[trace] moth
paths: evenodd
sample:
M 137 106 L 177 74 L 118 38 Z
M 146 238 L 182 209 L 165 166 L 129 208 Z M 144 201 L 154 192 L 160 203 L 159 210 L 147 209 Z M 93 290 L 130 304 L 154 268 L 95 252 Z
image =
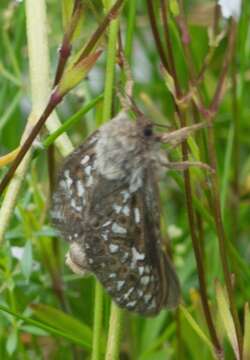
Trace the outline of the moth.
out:
M 158 182 L 163 169 L 167 167 L 181 169 L 186 168 L 189 163 L 169 163 L 164 152 L 160 147 L 162 142 L 168 142 L 173 145 L 180 142 L 199 126 L 181 129 L 165 135 L 155 134 L 153 122 L 142 116 L 138 116 L 136 121 L 131 121 L 127 112 L 120 112 L 117 116 L 102 126 L 95 132 L 67 158 L 59 173 L 53 198 L 51 215 L 53 222 L 65 240 L 69 242 L 69 250 L 66 256 L 66 263 L 74 272 L 82 274 L 90 272 L 98 279 L 114 301 L 122 308 L 147 316 L 157 315 L 164 307 L 173 308 L 178 305 L 180 297 L 180 285 L 172 264 L 164 249 L 160 231 L 160 211 Z

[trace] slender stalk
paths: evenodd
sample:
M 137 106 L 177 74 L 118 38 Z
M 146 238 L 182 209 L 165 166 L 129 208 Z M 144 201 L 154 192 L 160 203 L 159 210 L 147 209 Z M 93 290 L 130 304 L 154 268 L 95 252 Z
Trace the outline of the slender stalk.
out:
M 87 44 L 80 56 L 79 59 L 81 59 L 87 56 L 94 47 L 95 46 L 97 42 L 103 34 L 109 24 L 113 22 L 117 17 L 118 12 L 122 6 L 125 0 L 117 0 L 107 13 L 107 14 Z
M 95 292 L 95 296 L 94 317 L 93 336 L 92 351 L 91 360 L 100 360 L 101 358 L 101 337 L 102 329 L 103 309 L 103 291 L 101 286 L 99 282 L 97 281 L 96 280 Z
M 242 357 L 242 345 L 243 343 L 241 327 L 234 297 L 233 287 L 227 258 L 227 244 L 222 218 L 220 196 L 219 184 L 217 168 L 215 141 L 214 133 L 211 126 L 208 130 L 208 149 L 211 166 L 215 171 L 211 174 L 211 178 L 213 195 L 213 202 L 214 216 L 219 243 L 220 255 L 225 281 L 229 300 L 230 308 L 233 317 L 236 330 L 240 360 Z M 210 107 L 207 113 L 208 121 L 212 122 L 214 116 L 218 110 L 222 95 L 222 91 L 228 71 L 229 66 L 232 60 L 235 48 L 236 33 L 237 27 L 236 22 L 232 20 L 230 25 L 228 37 L 228 48 L 226 53 L 217 85 Z M 194 69 L 190 64 L 190 56 L 188 58 L 189 71 L 192 77 L 191 81 L 195 78 Z M 189 45 L 183 42 L 183 47 L 186 48 L 186 53 L 190 53 Z M 178 0 L 181 5 L 180 7 L 183 12 L 183 7 L 182 0 Z
M 105 360 L 117 360 L 119 359 L 120 347 L 120 342 L 122 327 L 122 312 L 117 306 L 115 303 L 112 303 L 110 321 L 109 326 L 109 330 L 107 348 L 106 353 Z
M 130 0 L 128 4 L 129 8 L 128 20 L 126 36 L 125 47 L 124 52 L 127 60 L 130 65 L 131 63 L 132 54 L 133 46 L 133 40 L 135 28 L 136 18 L 136 8 L 137 4 L 136 1 L 132 0 Z
M 240 355 L 240 359 L 242 359 L 242 351 L 243 341 L 241 327 L 234 298 L 234 293 L 227 257 L 227 242 L 226 238 L 222 219 L 220 199 L 220 193 L 218 180 L 217 173 L 217 164 L 215 148 L 215 140 L 213 130 L 212 128 L 208 128 L 208 147 L 210 159 L 210 163 L 212 167 L 215 171 L 211 176 L 211 180 L 213 192 L 214 216 L 218 237 L 219 243 L 220 254 L 222 265 L 228 296 L 230 307 L 231 312 L 234 320 L 239 348 Z
M 239 187 L 239 149 L 239 118 L 240 120 L 239 113 L 240 109 L 238 105 L 237 92 L 238 87 L 236 73 L 236 60 L 234 55 L 232 70 L 232 112 L 234 124 L 234 132 L 233 155 L 233 165 L 234 169 L 233 182 L 233 205 L 231 210 L 232 212 L 232 239 L 235 244 L 238 232 L 239 197 L 239 192 L 240 194 Z
M 90 101 L 81 109 L 64 122 L 58 129 L 51 134 L 44 140 L 42 144 L 44 148 L 48 148 L 50 145 L 54 143 L 57 138 L 68 130 L 76 123 L 81 119 L 83 115 L 84 115 L 90 110 L 99 102 L 103 99 L 103 93 L 92 100 Z M 38 151 L 35 153 L 39 153 L 39 149 Z
M 207 290 L 205 273 L 202 255 L 201 245 L 197 236 L 195 228 L 195 216 L 193 207 L 192 196 L 192 190 L 189 169 L 184 172 L 184 178 L 187 209 L 192 242 L 197 266 L 200 290 L 201 299 L 204 313 L 209 331 L 211 339 L 213 343 L 217 357 L 222 358 L 223 351 L 220 344 L 216 331 L 212 317 L 208 302 Z M 184 161 L 188 159 L 188 150 L 186 140 L 182 145 L 182 155 Z M 184 112 L 181 112 L 179 116 L 182 127 L 186 126 L 186 117 Z
M 107 53 L 106 73 L 105 77 L 104 96 L 103 111 L 103 115 L 102 119 L 104 123 L 106 121 L 111 117 L 112 111 L 112 100 L 114 80 L 115 73 L 116 55 L 116 47 L 118 35 L 119 23 L 119 18 L 115 18 L 111 23 L 109 29 L 109 34 Z M 107 8 L 109 8 L 111 3 L 106 1 Z
M 166 55 L 165 50 L 162 44 L 159 32 L 157 27 L 157 23 L 154 11 L 153 1 L 151 0 L 147 0 L 148 13 L 151 27 L 157 49 L 161 60 L 163 65 L 167 71 L 171 70 L 169 68 L 168 60 Z
M 116 46 L 118 39 L 119 22 L 119 18 L 117 18 L 111 22 L 109 30 L 109 34 L 107 54 L 106 74 L 105 81 L 104 94 L 103 115 L 102 119 L 104 123 L 106 121 L 112 116 L 113 91 L 115 73 L 116 55 Z M 107 346 L 106 359 L 114 360 L 118 359 L 119 349 L 119 341 L 121 328 L 120 324 L 121 316 L 121 311 L 116 305 L 112 303 L 111 312 L 110 322 L 109 327 L 109 332 Z M 112 0 L 104 1 L 104 3 L 107 12 L 112 4 Z
M 75 0 L 74 3 L 73 11 L 71 20 L 68 27 L 65 32 L 59 52 L 59 56 L 57 68 L 53 86 L 53 88 L 58 84 L 63 74 L 66 64 L 71 53 L 71 47 L 72 49 L 71 41 L 77 26 L 81 17 L 81 14 L 83 10 L 83 6 L 81 2 L 77 0 Z

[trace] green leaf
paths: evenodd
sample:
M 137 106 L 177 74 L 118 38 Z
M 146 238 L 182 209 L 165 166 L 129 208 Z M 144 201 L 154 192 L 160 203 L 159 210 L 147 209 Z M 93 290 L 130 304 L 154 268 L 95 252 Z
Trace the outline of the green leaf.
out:
M 184 306 L 180 305 L 180 309 L 182 313 L 190 325 L 194 330 L 197 334 L 210 349 L 213 353 L 213 345 L 212 343 L 195 320 L 192 316 L 187 310 Z
M 64 30 L 66 29 L 69 24 L 72 15 L 73 7 L 73 0 L 63 0 L 61 3 L 62 8 L 63 26 Z
M 75 62 L 71 62 L 65 70 L 61 79 L 58 85 L 57 91 L 60 96 L 64 95 L 79 84 L 85 77 L 91 69 L 95 64 L 102 52 L 102 50 L 97 50 L 96 52 L 92 53 L 86 57 L 82 59 L 76 63 Z
M 8 354 L 11 355 L 15 352 L 17 345 L 17 332 L 16 328 L 13 328 L 8 336 L 6 345 L 6 349 Z
M 236 331 L 233 319 L 231 314 L 229 305 L 227 297 L 224 290 L 219 282 L 217 280 L 216 285 L 216 297 L 218 305 L 220 318 L 224 327 L 231 345 L 234 351 L 236 358 L 236 359 L 240 359 L 239 353 L 239 349 L 238 344 Z
M 244 331 L 243 348 L 243 359 L 250 359 L 250 317 L 249 306 L 248 302 L 245 306 L 245 312 L 244 327 Z
M 32 271 L 32 245 L 31 241 L 27 241 L 24 247 L 24 250 L 21 261 L 21 268 L 22 272 L 28 281 Z
M 76 338 L 83 340 L 91 346 L 92 342 L 92 333 L 89 327 L 70 315 L 66 314 L 60 310 L 56 309 L 51 306 L 43 304 L 32 304 L 31 307 L 35 316 L 40 320 L 47 323 L 55 328 L 63 331 L 72 335 Z
M 29 333 L 36 336 L 48 336 L 48 332 L 43 330 L 44 329 L 39 328 L 35 326 L 29 325 L 22 325 L 21 328 L 22 331 L 25 332 Z
M 4 306 L 0 305 L 0 310 L 4 312 L 5 314 L 9 314 L 13 316 L 18 319 L 22 320 L 27 323 L 49 332 L 49 333 L 54 335 L 59 336 L 79 345 L 80 345 L 85 348 L 90 349 L 91 349 L 91 344 L 88 342 L 83 338 L 80 339 L 76 337 L 74 333 L 68 333 L 64 331 L 59 330 L 51 326 L 44 323 L 24 316 L 20 314 L 16 313 Z
M 177 0 L 171 0 L 170 3 L 170 9 L 173 15 L 174 16 L 178 16 L 180 12 L 179 5 Z
M 141 341 L 141 351 L 145 351 L 151 346 L 153 341 L 159 336 L 161 330 L 162 330 L 164 323 L 166 319 L 166 312 L 161 312 L 158 316 L 153 319 L 147 319 L 143 328 L 142 336 Z

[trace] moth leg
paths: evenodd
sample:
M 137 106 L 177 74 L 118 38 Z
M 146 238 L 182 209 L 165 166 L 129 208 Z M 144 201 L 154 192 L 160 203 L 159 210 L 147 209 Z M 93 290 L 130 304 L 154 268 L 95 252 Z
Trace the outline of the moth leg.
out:
M 211 172 L 215 171 L 207 164 L 199 161 L 183 161 L 179 162 L 169 162 L 163 165 L 172 170 L 182 171 L 186 170 L 191 167 L 196 167 L 207 170 Z
M 84 251 L 81 246 L 77 242 L 73 242 L 70 246 L 69 250 L 66 255 L 66 263 L 74 273 L 81 275 L 88 275 L 88 267 L 86 259 L 86 255 Z

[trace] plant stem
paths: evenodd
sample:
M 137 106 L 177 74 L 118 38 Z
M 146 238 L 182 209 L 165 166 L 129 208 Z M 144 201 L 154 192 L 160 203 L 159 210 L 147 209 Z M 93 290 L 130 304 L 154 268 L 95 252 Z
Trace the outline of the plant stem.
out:
M 107 348 L 106 353 L 105 360 L 118 360 L 119 358 L 120 341 L 122 324 L 122 312 L 117 306 L 115 303 L 112 303 L 110 321 L 109 326 L 109 330 Z
M 117 18 L 111 22 L 109 30 L 109 34 L 107 54 L 106 74 L 105 81 L 104 94 L 103 115 L 102 119 L 104 123 L 106 121 L 111 118 L 112 112 L 113 92 L 115 72 L 116 56 L 116 46 L 118 38 L 119 22 L 119 18 Z M 120 328 L 121 314 L 121 310 L 112 302 L 110 321 L 109 328 L 109 332 L 107 346 L 106 359 L 113 360 L 118 359 L 119 349 L 119 342 L 121 327 Z M 112 0 L 106 0 L 104 3 L 107 12 L 112 4 Z
M 49 67 L 48 44 L 46 24 L 46 8 L 44 0 L 36 0 L 36 12 L 33 11 L 33 0 L 28 0 L 25 2 L 26 10 L 27 32 L 29 59 L 29 68 L 31 85 L 32 103 L 32 112 L 29 116 L 24 134 L 22 138 L 22 142 L 25 140 L 29 133 L 31 128 L 37 120 L 46 103 L 49 92 Z M 13 212 L 18 194 L 23 180 L 25 176 L 31 157 L 31 152 L 28 152 L 22 162 L 19 166 L 15 176 L 12 180 L 6 192 L 0 212 L 0 244 L 3 240 L 3 238 Z M 74 149 L 66 134 L 57 139 L 56 143 L 62 155 L 66 155 Z M 46 125 L 49 131 L 53 131 L 61 124 L 54 113 L 49 119 Z
M 190 178 L 189 169 L 184 172 L 184 179 L 186 199 L 188 217 L 192 242 L 197 266 L 200 289 L 201 300 L 205 317 L 211 338 L 217 355 L 220 359 L 222 352 L 221 346 L 217 336 L 208 302 L 206 282 L 204 266 L 203 264 L 201 247 L 195 229 L 195 218 L 193 206 L 191 181 Z M 152 0 L 147 0 L 148 8 L 148 12 L 153 33 L 158 51 L 162 62 L 166 70 L 170 72 L 174 79 L 175 89 L 177 98 L 181 98 L 182 94 L 182 90 L 179 83 L 176 70 L 171 42 L 169 36 L 169 32 L 166 13 L 167 9 L 167 5 L 164 0 L 161 3 L 163 16 L 164 33 L 168 51 L 168 57 L 165 53 L 164 50 L 157 27 L 157 24 L 153 8 Z M 186 126 L 186 115 L 185 110 L 181 109 L 176 102 L 175 105 L 176 110 L 180 123 L 181 127 Z M 182 145 L 182 155 L 184 161 L 188 159 L 188 150 L 186 140 Z
M 137 7 L 136 1 L 132 0 L 130 0 L 128 5 L 129 7 L 128 21 L 127 28 L 126 36 L 125 47 L 124 52 L 127 60 L 130 65 L 131 63 L 132 54 L 133 46 L 133 40 L 135 28 L 136 16 L 136 5 Z
M 95 292 L 95 299 L 94 316 L 93 337 L 93 342 L 91 360 L 98 360 L 102 358 L 100 358 L 101 348 L 101 335 L 102 329 L 103 309 L 103 294 L 102 287 L 98 281 L 96 281 Z
M 118 34 L 119 24 L 119 18 L 115 18 L 110 24 L 109 31 L 108 36 L 109 34 L 107 53 L 106 75 L 105 75 L 104 98 L 103 110 L 103 114 L 102 118 L 103 122 L 107 121 L 111 117 L 112 113 L 112 100 L 114 80 L 115 73 L 116 55 L 116 46 Z M 106 1 L 107 10 L 110 6 L 111 2 Z

